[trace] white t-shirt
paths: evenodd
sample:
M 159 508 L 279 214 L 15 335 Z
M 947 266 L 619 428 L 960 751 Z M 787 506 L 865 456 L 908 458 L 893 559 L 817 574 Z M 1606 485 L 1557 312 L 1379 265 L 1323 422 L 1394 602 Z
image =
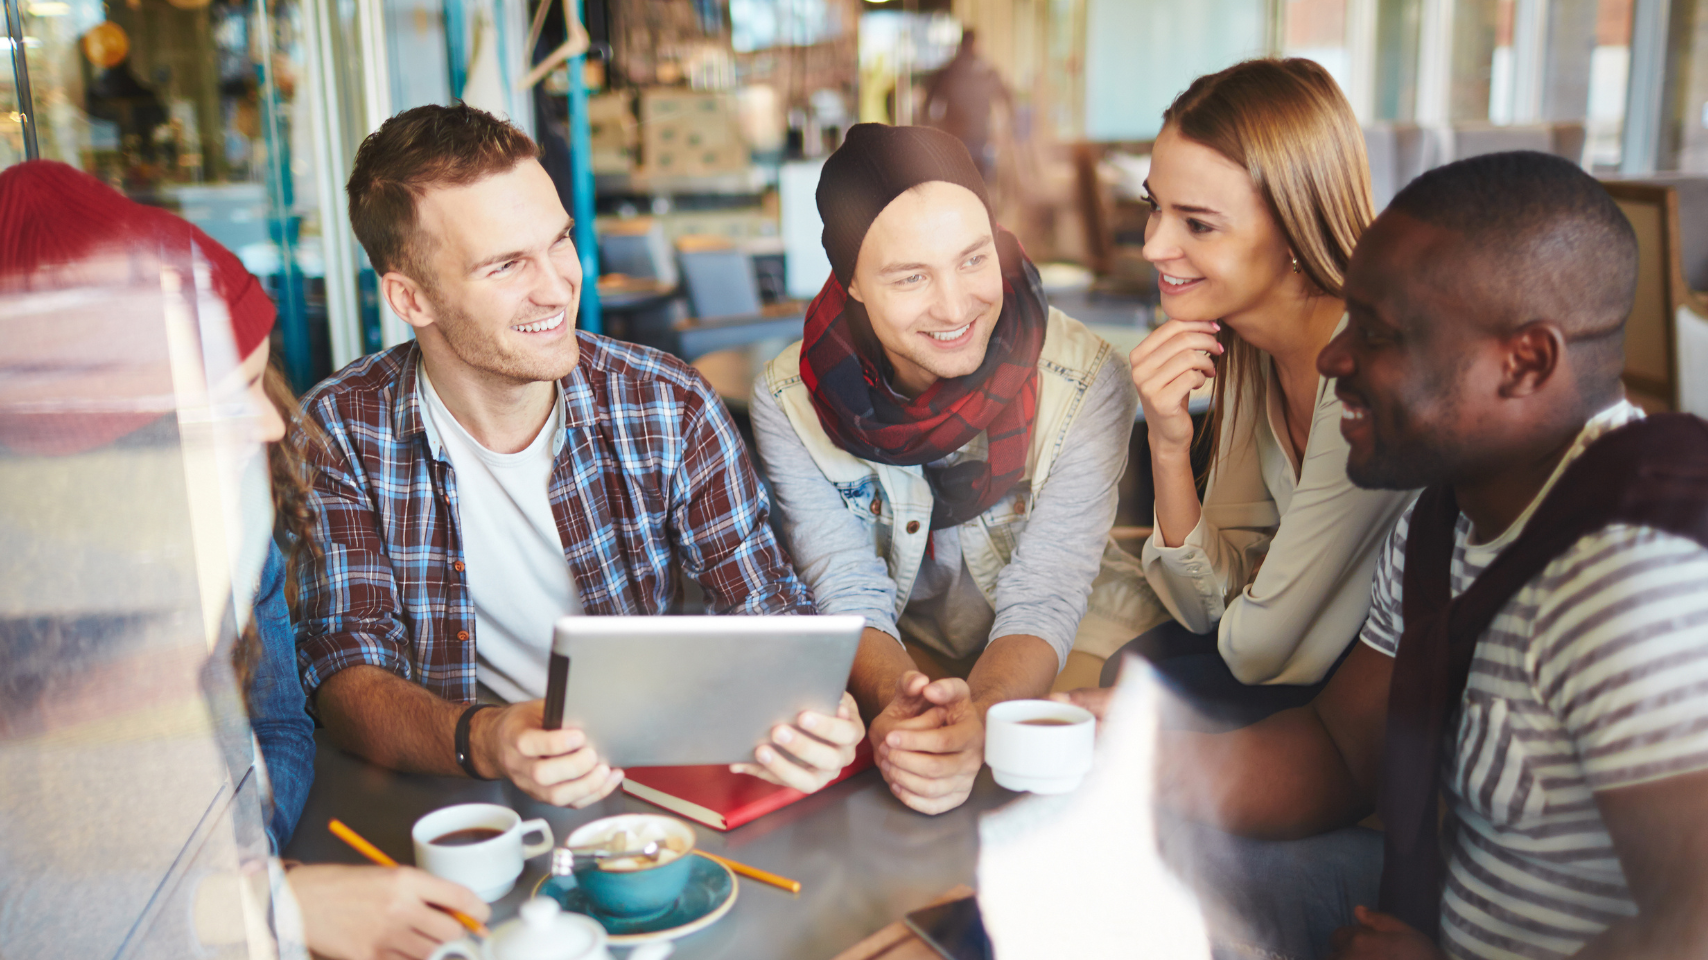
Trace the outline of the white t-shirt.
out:
M 572 611 L 573 578 L 547 495 L 554 460 L 553 441 L 562 424 L 561 387 L 551 415 L 528 447 L 514 454 L 499 454 L 483 446 L 456 420 L 433 388 L 423 363 L 418 372 L 427 413 L 455 473 L 456 500 L 466 576 L 475 611 L 478 681 L 511 702 L 544 697 L 552 630 L 556 620 Z
M 1449 732 L 1443 784 L 1457 829 L 1449 831 L 1447 884 L 1442 901 L 1442 947 L 1454 958 L 1565 958 L 1610 924 L 1637 911 L 1593 794 L 1708 769 L 1708 550 L 1689 539 L 1621 523 L 1582 537 L 1507 602 L 1478 641 L 1456 731 Z M 1623 401 L 1594 417 L 1523 515 L 1495 540 L 1471 544 L 1469 519 L 1459 516 L 1451 565 L 1451 594 L 1460 595 L 1518 536 L 1567 465 L 1598 437 L 1643 415 Z M 1403 564 L 1411 513 L 1406 511 L 1379 562 L 1364 643 L 1393 657 L 1403 630 Z

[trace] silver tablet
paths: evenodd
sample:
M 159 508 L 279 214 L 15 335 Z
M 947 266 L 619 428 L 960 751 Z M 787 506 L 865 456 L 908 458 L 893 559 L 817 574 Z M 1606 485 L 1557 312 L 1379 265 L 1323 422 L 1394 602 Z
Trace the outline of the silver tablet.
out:
M 561 718 L 561 726 L 585 730 L 603 759 L 616 767 L 747 762 L 775 724 L 791 722 L 802 709 L 834 714 L 846 684 L 865 621 L 861 616 L 572 616 L 556 623 L 545 716 Z

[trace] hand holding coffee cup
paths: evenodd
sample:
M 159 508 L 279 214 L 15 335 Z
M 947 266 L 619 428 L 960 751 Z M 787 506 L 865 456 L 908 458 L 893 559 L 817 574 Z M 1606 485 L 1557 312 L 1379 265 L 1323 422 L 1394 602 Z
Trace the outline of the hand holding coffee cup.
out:
M 435 875 L 466 886 L 490 904 L 508 893 L 522 872 L 524 860 L 550 851 L 554 844 L 553 832 L 545 819 L 523 820 L 513 809 L 495 804 L 462 804 L 436 810 L 419 819 L 412 830 L 417 866 Z M 529 842 L 530 835 L 537 835 L 540 839 Z
M 986 713 L 985 758 L 998 784 L 1008 789 L 1045 794 L 1066 793 L 1076 789 L 1092 764 L 1095 741 L 1095 719 L 1089 711 L 1071 704 L 1042 700 L 1019 700 L 996 704 Z

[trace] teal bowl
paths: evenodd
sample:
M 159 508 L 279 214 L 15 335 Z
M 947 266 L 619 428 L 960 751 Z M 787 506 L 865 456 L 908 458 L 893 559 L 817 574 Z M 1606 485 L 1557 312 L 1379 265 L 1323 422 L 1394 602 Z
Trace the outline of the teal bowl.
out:
M 626 920 L 645 920 L 664 914 L 674 905 L 683 892 L 690 877 L 690 860 L 694 855 L 690 853 L 680 856 L 668 863 L 649 868 L 630 871 L 606 871 L 593 866 L 575 869 L 576 884 L 600 913 Z
M 645 824 L 683 841 L 688 850 L 666 863 L 634 870 L 604 870 L 588 861 L 578 862 L 574 871 L 575 882 L 598 912 L 609 917 L 632 921 L 652 919 L 669 911 L 683 893 L 692 875 L 694 831 L 683 822 L 659 815 L 632 814 L 609 818 L 586 825 L 571 834 L 570 844 L 580 846 L 607 830 L 625 827 L 638 834 Z

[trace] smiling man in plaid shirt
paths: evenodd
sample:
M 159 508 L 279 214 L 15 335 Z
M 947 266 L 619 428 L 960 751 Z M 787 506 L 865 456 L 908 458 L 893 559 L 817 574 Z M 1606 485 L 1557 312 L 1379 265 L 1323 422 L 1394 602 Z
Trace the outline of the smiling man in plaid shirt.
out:
M 412 108 L 388 121 L 360 147 L 348 189 L 352 224 L 380 277 L 380 292 L 417 339 L 351 364 L 303 398 L 310 428 L 295 439 L 315 471 L 313 540 L 293 565 L 299 589 L 298 645 L 305 686 L 335 742 L 379 764 L 402 770 L 510 779 L 532 797 L 582 807 L 611 793 L 623 776 L 600 759 L 579 730 L 542 730 L 545 670 L 554 622 L 579 601 L 594 615 L 657 615 L 678 599 L 677 569 L 699 582 L 714 613 L 813 614 L 812 600 L 783 557 L 767 524 L 767 504 L 728 414 L 701 375 L 668 354 L 574 330 L 582 276 L 568 216 L 527 135 L 486 113 L 460 105 Z M 738 769 L 811 791 L 851 761 L 864 731 L 850 697 L 834 717 L 806 713 Z M 510 705 L 492 709 L 475 702 L 478 682 Z

